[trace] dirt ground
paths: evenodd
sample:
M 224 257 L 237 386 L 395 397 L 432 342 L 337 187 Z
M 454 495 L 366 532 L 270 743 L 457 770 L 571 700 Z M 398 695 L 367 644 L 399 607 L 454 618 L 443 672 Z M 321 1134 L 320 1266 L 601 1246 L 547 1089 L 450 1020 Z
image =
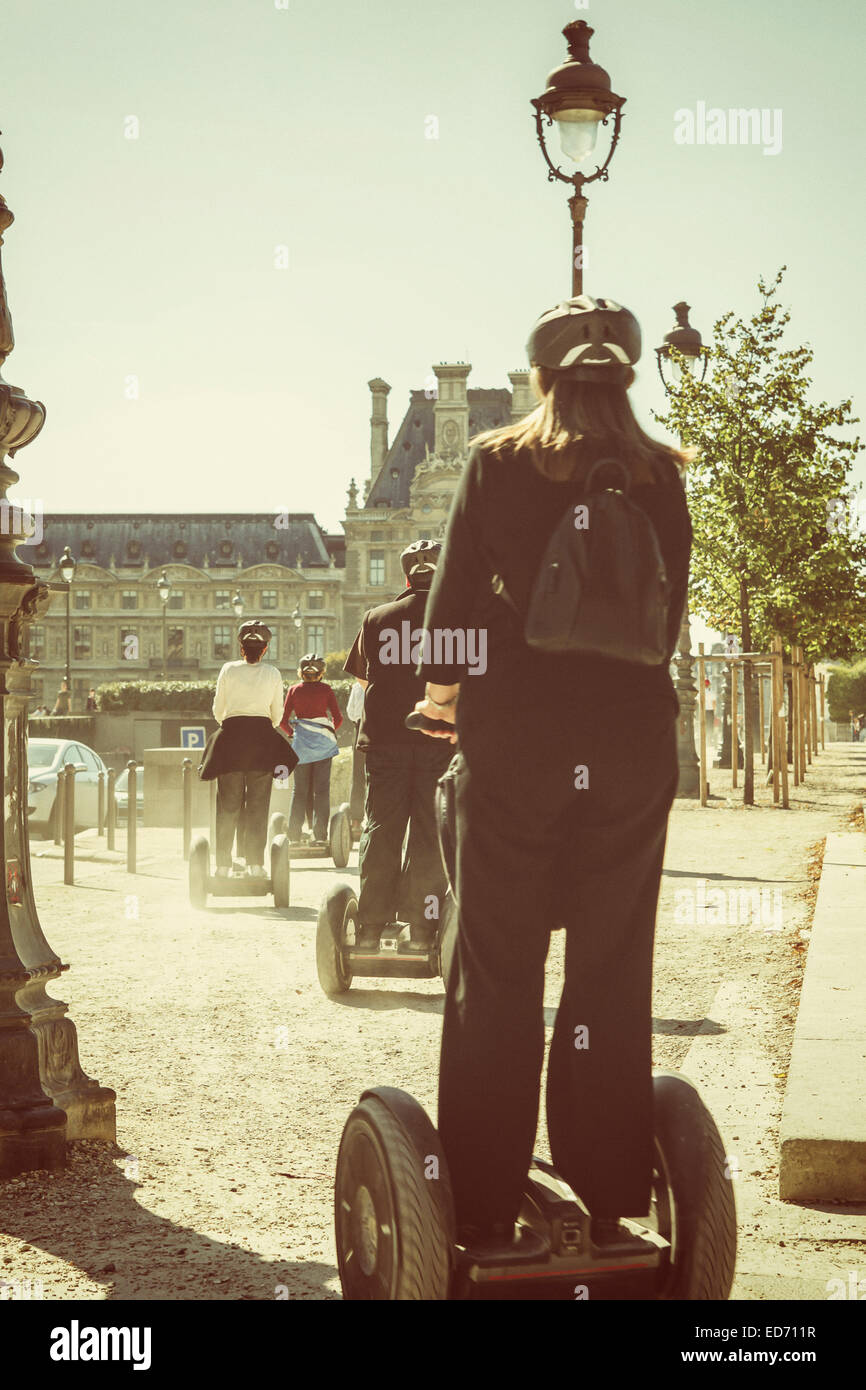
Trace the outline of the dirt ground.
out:
M 325 890 L 338 880 L 357 881 L 357 852 L 341 874 L 327 861 L 306 862 L 292 871 L 292 907 L 283 913 L 259 903 L 224 900 L 199 913 L 188 905 L 179 831 L 140 831 L 139 874 L 127 876 L 123 850 L 110 856 L 92 836 L 81 836 L 75 887 L 65 887 L 55 847 L 34 842 L 34 879 L 41 918 L 50 943 L 71 966 L 52 991 L 70 1003 L 85 1072 L 117 1090 L 118 1146 L 92 1141 L 71 1146 L 69 1166 L 59 1174 L 33 1173 L 0 1184 L 0 1283 L 0 1296 L 69 1299 L 339 1299 L 332 1224 L 333 1172 L 342 1125 L 364 1086 L 383 1082 L 408 1089 L 434 1114 L 443 993 L 440 981 L 362 981 L 337 1001 L 324 996 L 316 978 L 314 942 L 317 907 Z M 724 1064 L 713 1081 L 725 1113 L 723 1135 L 740 1158 L 740 1245 L 734 1298 L 822 1298 L 826 1280 L 840 1269 L 866 1265 L 865 1209 L 796 1209 L 777 1200 L 777 1134 L 821 849 L 826 833 L 847 828 L 866 787 L 866 750 L 828 744 L 786 812 L 772 807 L 769 788 L 759 787 L 760 807 L 744 808 L 729 789 L 730 772 L 713 772 L 711 805 L 678 800 L 672 814 L 658 919 L 654 1005 L 655 1062 L 666 1069 L 702 1067 L 712 1046 Z M 773 917 L 770 931 L 750 920 L 688 921 L 691 904 L 719 885 L 725 890 L 762 888 Z M 549 960 L 546 1018 L 553 1025 L 561 977 L 562 939 L 555 935 Z

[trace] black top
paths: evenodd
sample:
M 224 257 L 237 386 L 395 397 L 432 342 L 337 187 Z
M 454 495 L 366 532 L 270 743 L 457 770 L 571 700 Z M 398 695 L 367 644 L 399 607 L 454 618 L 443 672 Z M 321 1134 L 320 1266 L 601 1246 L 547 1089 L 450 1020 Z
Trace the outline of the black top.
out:
M 545 708 L 550 697 L 558 694 L 569 704 L 627 707 L 652 698 L 676 703 L 667 663 L 656 667 L 634 665 L 605 657 L 580 654 L 549 654 L 529 648 L 522 637 L 522 622 L 490 588 L 491 573 L 500 573 L 521 614 L 525 613 L 547 542 L 565 511 L 581 498 L 581 481 L 593 456 L 578 464 L 573 480 L 556 483 L 539 474 L 527 457 L 509 449 L 496 456 L 477 444 L 472 450 L 453 499 L 443 551 L 429 595 L 424 624 L 431 634 L 431 652 L 419 667 L 426 681 L 444 685 L 462 682 L 461 702 L 474 686 L 523 686 L 528 679 L 545 687 Z M 668 621 L 668 658 L 675 650 L 686 597 L 692 532 L 683 485 L 674 463 L 662 460 L 659 481 L 632 485 L 630 498 L 643 508 L 655 526 L 672 591 Z M 467 660 L 435 649 L 435 630 L 473 630 L 467 644 Z M 479 634 L 486 633 L 486 662 L 480 660 Z
M 346 671 L 368 682 L 357 744 L 361 750 L 396 745 L 418 745 L 419 734 L 406 729 L 403 721 L 424 694 L 425 679 L 415 673 L 428 592 L 407 589 L 400 597 L 366 612 L 359 633 L 344 665 Z

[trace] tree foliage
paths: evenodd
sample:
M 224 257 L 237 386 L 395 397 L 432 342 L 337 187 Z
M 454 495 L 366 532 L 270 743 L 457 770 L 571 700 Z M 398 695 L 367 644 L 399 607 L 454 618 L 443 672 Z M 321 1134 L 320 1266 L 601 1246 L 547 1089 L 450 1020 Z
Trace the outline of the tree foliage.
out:
M 729 311 L 715 323 L 707 378 L 703 383 L 685 372 L 670 394 L 668 414 L 656 417 L 696 451 L 686 479 L 694 532 L 690 597 L 692 609 L 714 628 L 738 634 L 744 650 L 767 650 L 774 632 L 782 635 L 786 647 L 801 645 L 808 660 L 849 658 L 866 645 L 866 528 L 856 525 L 858 497 L 849 475 L 861 441 L 838 436 L 836 431 L 857 423 L 849 399 L 837 404 L 810 401 L 812 350 L 807 344 L 787 348 L 782 343 L 791 315 L 778 301 L 784 266 L 771 284 L 757 282 L 762 304 L 748 320 Z
M 852 665 L 840 666 L 831 671 L 827 683 L 826 692 L 830 718 L 836 722 L 846 722 L 851 711 L 858 716 L 866 714 L 866 657 Z

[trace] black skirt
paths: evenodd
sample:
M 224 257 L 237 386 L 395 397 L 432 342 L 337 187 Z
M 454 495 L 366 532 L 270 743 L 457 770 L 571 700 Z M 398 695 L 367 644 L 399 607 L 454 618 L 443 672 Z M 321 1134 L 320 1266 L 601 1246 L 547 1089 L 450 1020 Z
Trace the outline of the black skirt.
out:
M 236 772 L 266 771 L 282 778 L 292 772 L 299 761 L 287 735 L 272 725 L 270 720 L 263 716 L 236 716 L 225 719 L 222 725 L 209 739 L 198 770 L 201 781 L 211 781 L 224 774 Z

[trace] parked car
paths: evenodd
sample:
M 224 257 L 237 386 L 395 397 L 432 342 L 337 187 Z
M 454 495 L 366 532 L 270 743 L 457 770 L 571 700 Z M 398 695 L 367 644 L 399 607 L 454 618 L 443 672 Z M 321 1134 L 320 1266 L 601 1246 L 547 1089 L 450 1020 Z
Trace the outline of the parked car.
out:
M 125 824 L 127 819 L 129 795 L 128 782 L 129 775 L 128 768 L 123 768 L 117 776 L 115 784 L 116 824 Z M 137 765 L 136 792 L 137 823 L 143 822 L 143 765 Z
M 75 782 L 75 831 L 96 827 L 98 815 L 98 776 L 100 771 L 107 774 L 107 770 L 101 758 L 87 745 L 69 740 L 42 738 L 30 738 L 28 742 L 28 804 L 29 826 L 49 837 L 54 835 L 58 772 L 69 763 L 79 767 Z

